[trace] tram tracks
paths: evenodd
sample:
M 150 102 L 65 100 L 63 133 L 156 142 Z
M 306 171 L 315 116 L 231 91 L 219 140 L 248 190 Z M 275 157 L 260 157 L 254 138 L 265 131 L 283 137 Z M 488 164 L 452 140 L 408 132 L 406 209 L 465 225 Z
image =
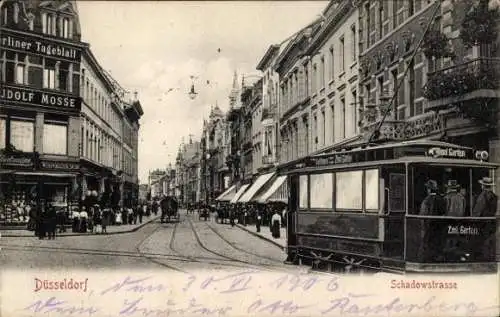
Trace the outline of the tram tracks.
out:
M 270 257 L 255 253 L 256 252 L 251 252 L 240 247 L 239 247 L 234 243 L 230 241 L 221 234 L 218 230 L 214 228 L 209 224 L 206 226 L 222 240 L 227 244 L 234 249 L 247 254 L 270 261 L 277 264 L 283 264 L 283 262 L 275 259 L 275 258 Z

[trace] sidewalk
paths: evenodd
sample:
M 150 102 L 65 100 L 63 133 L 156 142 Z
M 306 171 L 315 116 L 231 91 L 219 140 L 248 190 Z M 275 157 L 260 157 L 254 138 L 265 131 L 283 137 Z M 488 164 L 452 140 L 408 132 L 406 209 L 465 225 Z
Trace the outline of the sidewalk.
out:
M 134 232 L 138 230 L 147 224 L 161 217 L 152 215 L 148 217 L 143 217 L 143 221 L 142 224 L 122 225 L 111 225 L 107 227 L 107 234 L 120 234 Z M 36 237 L 33 231 L 14 229 L 16 230 L 4 230 L 0 229 L 0 237 Z M 62 237 L 69 236 L 78 236 L 95 235 L 91 233 L 77 233 L 71 232 L 71 227 L 69 227 L 65 233 L 56 233 L 56 236 Z
M 286 228 L 280 228 L 280 238 L 274 239 L 276 238 L 273 238 L 269 228 L 270 227 L 264 226 L 261 227 L 261 232 L 256 232 L 256 228 L 255 225 L 244 226 L 240 224 L 236 224 L 239 228 L 259 238 L 267 241 L 279 247 L 284 250 L 286 247 Z

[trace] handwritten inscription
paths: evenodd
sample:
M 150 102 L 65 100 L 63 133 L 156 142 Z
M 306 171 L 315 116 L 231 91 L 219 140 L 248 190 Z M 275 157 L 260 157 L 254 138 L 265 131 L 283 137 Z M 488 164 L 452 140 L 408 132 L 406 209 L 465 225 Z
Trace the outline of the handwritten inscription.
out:
M 383 292 L 369 293 L 369 288 L 364 288 L 365 292 L 353 290 L 348 291 L 349 285 L 342 282 L 340 276 L 321 276 L 305 274 L 276 274 L 267 279 L 259 279 L 261 272 L 248 271 L 228 274 L 212 275 L 208 274 L 202 275 L 188 274 L 178 279 L 159 280 L 156 276 L 127 276 L 90 292 L 88 296 L 69 300 L 58 295 L 38 298 L 23 308 L 30 313 L 53 314 L 60 316 L 95 316 L 102 315 L 136 317 L 175 316 L 223 316 L 246 315 L 303 316 L 309 315 L 322 316 L 352 315 L 357 316 L 388 315 L 425 315 L 458 314 L 470 316 L 484 315 L 486 311 L 498 309 L 498 306 L 482 306 L 472 301 L 463 301 L 447 296 L 442 300 L 435 295 L 420 299 L 409 296 L 384 296 Z

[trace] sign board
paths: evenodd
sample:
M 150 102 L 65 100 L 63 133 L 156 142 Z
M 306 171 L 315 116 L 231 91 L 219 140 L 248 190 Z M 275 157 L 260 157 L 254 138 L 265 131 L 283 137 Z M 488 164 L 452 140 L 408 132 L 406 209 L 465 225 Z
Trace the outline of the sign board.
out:
M 45 169 L 67 170 L 78 170 L 80 169 L 80 165 L 78 163 L 70 162 L 50 161 L 42 161 L 41 163 L 41 167 Z
M 44 38 L 32 37 L 26 34 L 20 35 L 13 33 L 8 33 L 2 29 L 0 40 L 0 47 L 7 49 L 11 49 L 27 53 L 31 53 L 57 59 L 63 59 L 74 62 L 81 62 L 81 48 L 79 47 L 68 44 L 64 44 Z
M 33 163 L 31 158 L 27 157 L 18 157 L 7 155 L 0 155 L 0 166 L 24 167 L 29 167 L 33 166 Z
M 75 111 L 80 111 L 81 107 L 81 98 L 73 96 L 50 92 L 35 90 L 23 87 L 19 87 L 7 85 L 2 85 L 0 92 L 0 99 L 3 102 L 30 104 L 38 106 L 44 106 L 54 108 L 65 109 Z

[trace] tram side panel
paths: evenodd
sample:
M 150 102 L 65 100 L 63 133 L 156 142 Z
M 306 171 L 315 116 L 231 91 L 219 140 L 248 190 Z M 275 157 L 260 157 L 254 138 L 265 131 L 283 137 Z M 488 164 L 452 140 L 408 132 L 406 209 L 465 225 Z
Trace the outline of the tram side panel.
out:
M 493 218 L 466 218 L 452 219 L 444 217 L 417 217 L 407 216 L 407 261 L 421 263 L 435 263 L 494 262 L 496 256 L 495 252 L 496 248 L 496 234 L 497 220 Z

